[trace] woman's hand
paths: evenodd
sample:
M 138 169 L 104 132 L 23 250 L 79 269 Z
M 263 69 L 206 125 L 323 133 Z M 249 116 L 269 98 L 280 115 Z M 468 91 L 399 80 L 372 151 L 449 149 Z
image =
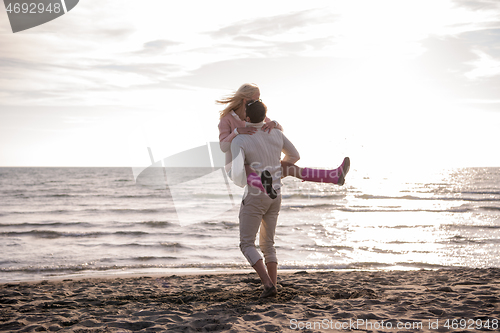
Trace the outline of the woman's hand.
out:
M 258 130 L 254 127 L 238 127 L 237 130 L 239 134 L 247 134 L 251 135 L 257 131 Z
M 271 121 L 266 123 L 262 126 L 262 130 L 264 131 L 268 130 L 268 133 L 270 133 L 272 129 L 276 127 L 277 126 L 275 122 L 273 121 Z

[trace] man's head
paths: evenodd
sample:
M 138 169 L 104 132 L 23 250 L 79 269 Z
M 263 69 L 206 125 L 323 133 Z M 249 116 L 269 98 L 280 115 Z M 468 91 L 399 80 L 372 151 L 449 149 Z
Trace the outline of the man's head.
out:
M 261 122 L 265 119 L 267 111 L 267 107 L 260 99 L 258 100 L 249 101 L 246 105 L 246 113 L 247 121 L 253 123 L 257 123 Z

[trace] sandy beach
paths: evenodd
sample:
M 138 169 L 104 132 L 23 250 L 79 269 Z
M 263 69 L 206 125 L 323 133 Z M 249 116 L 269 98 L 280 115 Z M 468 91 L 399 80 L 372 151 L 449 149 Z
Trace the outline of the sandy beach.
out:
M 352 331 L 423 332 L 498 331 L 500 316 L 500 269 L 456 269 L 450 270 L 390 271 L 303 271 L 279 274 L 279 296 L 269 299 L 259 299 L 261 289 L 257 274 L 233 274 L 148 276 L 117 278 L 72 279 L 26 283 L 10 283 L 0 285 L 0 332 L 31 332 L 50 331 L 73 332 L 201 332 L 217 331 L 238 332 L 287 332 L 292 331 L 311 332 L 330 331 L 337 332 Z

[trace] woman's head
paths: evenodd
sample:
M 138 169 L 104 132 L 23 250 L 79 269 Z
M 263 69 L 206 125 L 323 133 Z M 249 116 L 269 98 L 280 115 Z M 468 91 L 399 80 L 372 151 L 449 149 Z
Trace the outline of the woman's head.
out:
M 250 84 L 246 83 L 248 84 L 244 84 L 235 92 L 235 97 L 240 98 L 246 102 L 252 100 L 256 100 L 260 98 L 260 91 L 257 85 L 253 84 Z
M 246 114 L 247 120 L 248 120 L 252 123 L 257 123 L 261 122 L 265 119 L 267 111 L 267 107 L 260 99 L 258 100 L 249 101 L 246 105 Z
M 220 112 L 220 118 L 224 117 L 228 113 L 233 110 L 235 111 L 243 107 L 247 102 L 252 100 L 256 100 L 260 98 L 260 91 L 257 85 L 252 83 L 246 83 L 239 87 L 239 89 L 233 94 L 223 99 L 215 101 L 219 104 L 227 104 L 226 108 Z

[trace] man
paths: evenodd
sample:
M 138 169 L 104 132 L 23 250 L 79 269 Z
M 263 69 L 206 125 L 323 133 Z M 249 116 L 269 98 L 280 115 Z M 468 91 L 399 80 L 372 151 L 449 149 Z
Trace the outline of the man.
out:
M 267 194 L 255 187 L 247 186 L 247 192 L 241 204 L 239 217 L 240 223 L 240 249 L 259 276 L 264 286 L 261 298 L 272 297 L 277 294 L 277 262 L 276 251 L 274 247 L 274 238 L 278 216 L 281 206 L 281 167 L 280 160 L 282 151 L 285 155 L 284 161 L 293 164 L 298 161 L 300 157 L 297 150 L 281 131 L 275 129 L 269 132 L 260 130 L 264 123 L 267 111 L 266 107 L 261 100 L 248 102 L 246 109 L 246 126 L 257 127 L 258 131 L 251 135 L 239 135 L 232 140 L 231 149 L 233 158 L 233 179 L 241 179 L 240 185 L 246 184 L 245 168 L 241 167 L 243 163 L 234 163 L 238 160 L 250 165 L 257 172 L 261 174 L 262 182 Z M 265 259 L 265 265 L 255 246 L 256 235 L 260 226 L 260 236 L 259 243 Z M 237 164 L 240 168 L 234 168 Z

